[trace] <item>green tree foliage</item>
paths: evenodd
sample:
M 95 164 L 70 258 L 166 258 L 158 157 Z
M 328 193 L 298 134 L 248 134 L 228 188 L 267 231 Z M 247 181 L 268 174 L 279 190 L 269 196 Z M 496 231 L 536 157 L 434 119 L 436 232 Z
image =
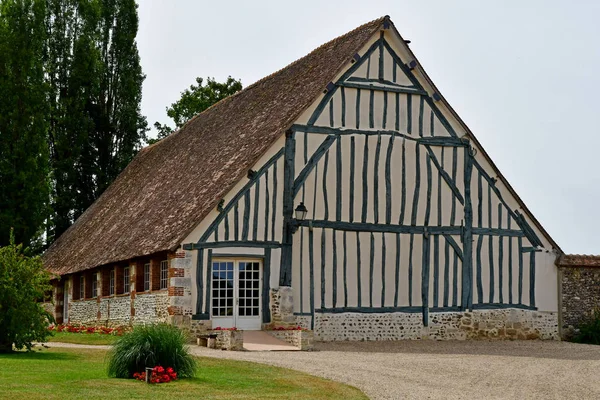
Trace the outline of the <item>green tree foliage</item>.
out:
M 22 245 L 15 245 L 11 234 L 10 245 L 0 248 L 0 353 L 11 351 L 13 344 L 16 349 L 26 348 L 31 351 L 32 342 L 46 340 L 50 333 L 47 328 L 48 323 L 53 321 L 53 316 L 43 309 L 42 304 L 36 300 L 43 299 L 45 293 L 51 290 L 49 273 L 43 267 L 41 259 L 37 256 L 31 257 L 24 255 Z
M 40 239 L 44 224 L 49 212 L 47 205 L 50 191 L 47 139 L 47 105 L 46 98 L 47 88 L 44 81 L 43 57 L 45 36 L 44 28 L 45 0 L 1 0 L 0 5 L 0 246 L 9 245 L 9 227 L 13 228 L 17 242 L 32 245 Z
M 47 79 L 50 88 L 49 103 L 51 108 L 49 138 L 53 177 L 52 226 L 48 233 L 49 243 L 65 231 L 103 192 L 135 155 L 146 138 L 147 124 L 140 110 L 142 85 L 144 78 L 135 39 L 138 28 L 137 6 L 134 0 L 47 0 L 49 9 L 46 16 L 47 45 L 46 58 Z
M 158 132 L 157 139 L 150 139 L 147 143 L 152 144 L 167 136 L 175 130 L 180 128 L 190 119 L 221 100 L 241 90 L 242 86 L 241 81 L 234 79 L 230 75 L 224 83 L 220 83 L 209 77 L 204 86 L 202 77 L 196 78 L 197 85 L 192 85 L 187 89 L 181 93 L 181 98 L 170 106 L 166 108 L 167 114 L 175 123 L 175 129 L 157 122 L 154 125 Z

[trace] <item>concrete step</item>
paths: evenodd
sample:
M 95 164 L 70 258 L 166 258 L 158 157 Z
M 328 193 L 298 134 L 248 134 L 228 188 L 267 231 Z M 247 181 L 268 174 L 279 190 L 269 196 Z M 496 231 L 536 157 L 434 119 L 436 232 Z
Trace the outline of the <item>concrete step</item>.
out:
M 246 330 L 244 333 L 244 342 L 243 346 L 245 350 L 250 351 L 300 351 L 300 349 L 274 337 L 263 331 L 250 331 Z

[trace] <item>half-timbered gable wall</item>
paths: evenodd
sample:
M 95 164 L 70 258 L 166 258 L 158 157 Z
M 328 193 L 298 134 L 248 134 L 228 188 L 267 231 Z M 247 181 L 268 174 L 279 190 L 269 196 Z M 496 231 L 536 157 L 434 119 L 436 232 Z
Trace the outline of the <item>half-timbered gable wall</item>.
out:
M 529 329 L 546 338 L 557 337 L 557 278 L 552 246 L 534 225 L 484 156 L 430 85 L 395 29 L 384 29 L 348 62 L 347 68 L 326 87 L 323 93 L 224 199 L 219 206 L 183 242 L 187 250 L 194 250 L 191 280 L 193 287 L 189 309 L 198 319 L 210 319 L 210 267 L 212 258 L 219 254 L 245 254 L 263 256 L 265 268 L 262 313 L 264 323 L 270 322 L 271 289 L 292 287 L 293 311 L 298 322 L 314 329 L 322 339 L 385 339 L 423 337 L 423 326 L 437 337 L 465 338 L 482 329 L 486 337 L 492 327 L 505 329 L 513 323 L 528 327 L 510 337 L 526 336 Z M 305 221 L 295 221 L 292 210 L 302 201 L 309 211 Z M 448 329 L 460 333 L 445 335 Z
M 193 315 L 196 320 L 209 321 L 211 310 L 211 283 L 212 275 L 210 269 L 214 258 L 258 258 L 263 260 L 262 290 L 261 297 L 261 313 L 264 324 L 270 322 L 270 289 L 278 287 L 280 263 L 283 219 L 282 206 L 284 171 L 284 138 L 281 138 L 255 165 L 248 173 L 222 200 L 219 205 L 182 243 L 195 245 L 184 246 L 191 254 L 193 267 L 186 278 L 193 289 L 186 300 L 184 314 Z

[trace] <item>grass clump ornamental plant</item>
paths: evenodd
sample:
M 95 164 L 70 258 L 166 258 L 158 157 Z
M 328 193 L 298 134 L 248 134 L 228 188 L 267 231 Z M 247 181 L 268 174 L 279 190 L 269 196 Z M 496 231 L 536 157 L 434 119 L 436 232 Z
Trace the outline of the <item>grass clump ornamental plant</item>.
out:
M 179 378 L 193 377 L 197 367 L 196 362 L 189 352 L 186 335 L 179 328 L 165 324 L 156 324 L 136 327 L 130 332 L 120 337 L 114 344 L 112 349 L 109 353 L 108 370 L 109 376 L 120 378 L 134 378 L 134 374 L 144 373 L 146 368 L 153 368 L 157 366 L 170 367 L 176 372 Z

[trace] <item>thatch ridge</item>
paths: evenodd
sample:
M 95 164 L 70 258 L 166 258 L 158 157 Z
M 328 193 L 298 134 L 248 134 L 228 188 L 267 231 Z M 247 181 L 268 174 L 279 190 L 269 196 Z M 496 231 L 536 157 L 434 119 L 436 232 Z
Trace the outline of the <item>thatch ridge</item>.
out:
M 151 254 L 176 249 L 182 241 L 248 171 L 252 166 L 317 98 L 325 87 L 382 26 L 385 16 L 365 24 L 319 47 L 307 55 L 218 103 L 191 119 L 180 129 L 159 142 L 142 150 L 109 187 L 77 220 L 74 224 L 53 243 L 43 256 L 45 266 L 52 272 L 62 275 Z

